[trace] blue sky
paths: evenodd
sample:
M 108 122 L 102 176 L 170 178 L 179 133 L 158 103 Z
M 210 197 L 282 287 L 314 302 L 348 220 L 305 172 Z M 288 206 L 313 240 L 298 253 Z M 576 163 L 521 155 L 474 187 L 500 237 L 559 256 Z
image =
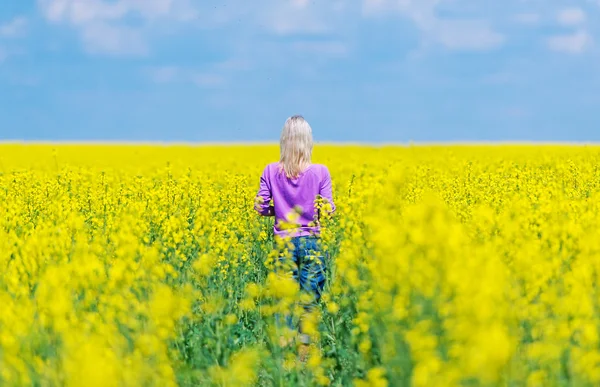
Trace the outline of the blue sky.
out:
M 291 114 L 303 114 L 312 125 L 316 141 L 381 142 L 434 141 L 600 141 L 600 0 L 353 0 L 253 0 L 1 0 L 0 5 L 0 140 L 221 141 L 277 141 L 283 121 Z

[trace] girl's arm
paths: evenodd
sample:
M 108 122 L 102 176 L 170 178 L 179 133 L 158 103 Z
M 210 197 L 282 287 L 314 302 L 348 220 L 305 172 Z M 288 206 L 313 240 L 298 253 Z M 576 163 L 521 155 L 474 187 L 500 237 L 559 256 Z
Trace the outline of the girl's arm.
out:
M 268 175 L 268 167 L 266 167 L 262 174 L 260 178 L 260 184 L 258 192 L 255 198 L 254 208 L 260 215 L 265 216 L 275 216 L 274 207 L 270 205 L 270 202 L 272 197 Z
M 329 211 L 330 215 L 334 213 L 336 209 L 333 199 L 332 194 L 332 185 L 330 173 L 326 166 L 324 168 L 324 174 L 320 185 L 319 194 L 329 202 L 331 206 L 331 211 Z

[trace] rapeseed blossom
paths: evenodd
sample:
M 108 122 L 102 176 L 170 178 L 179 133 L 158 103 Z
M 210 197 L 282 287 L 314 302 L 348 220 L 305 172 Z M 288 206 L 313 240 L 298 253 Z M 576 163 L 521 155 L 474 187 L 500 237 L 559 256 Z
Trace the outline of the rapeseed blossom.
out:
M 279 155 L 276 146 L 203 147 L 177 146 L 1 145 L 0 150 L 0 375 L 1 386 L 51 385 L 156 386 L 236 385 L 476 386 L 597 386 L 600 382 L 600 320 L 598 294 L 600 250 L 600 148 L 567 146 L 317 147 L 314 161 L 329 165 L 337 214 L 329 216 L 330 204 L 315 197 L 329 277 L 320 305 L 309 314 L 302 308 L 308 300 L 292 277 L 289 256 L 290 240 L 272 237 L 273 219 L 258 217 L 252 208 L 261 169 Z M 303 360 L 296 332 L 277 323 L 282 316 L 290 317 L 311 339 Z M 282 223 L 282 229 L 293 229 L 299 213 L 293 211 Z

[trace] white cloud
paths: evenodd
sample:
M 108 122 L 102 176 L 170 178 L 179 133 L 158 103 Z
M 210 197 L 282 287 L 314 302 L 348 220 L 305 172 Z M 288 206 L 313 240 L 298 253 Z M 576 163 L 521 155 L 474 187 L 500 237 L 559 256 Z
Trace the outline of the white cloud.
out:
M 522 13 L 514 15 L 513 20 L 517 22 L 518 23 L 528 25 L 534 25 L 539 23 L 541 19 L 541 16 L 537 13 Z
M 576 7 L 572 7 L 568 8 L 565 8 L 558 12 L 557 17 L 558 22 L 563 25 L 568 26 L 574 26 L 582 24 L 586 19 L 586 15 L 584 11 L 580 8 Z
M 167 17 L 182 19 L 188 18 L 194 14 L 188 2 L 184 0 L 118 0 L 114 1 L 108 0 L 38 0 L 38 4 L 47 19 L 56 22 L 67 21 L 75 25 L 87 23 L 100 20 L 100 21 L 119 20 L 128 15 L 137 15 L 149 20 Z
M 44 16 L 49 22 L 68 25 L 76 29 L 79 33 L 86 50 L 91 53 L 102 53 L 120 55 L 139 55 L 147 52 L 146 34 L 150 29 L 150 22 L 159 19 L 170 19 L 180 21 L 190 20 L 196 17 L 195 11 L 191 7 L 188 0 L 38 0 L 38 6 Z M 142 21 L 135 28 L 128 25 L 127 21 L 132 18 Z
M 142 34 L 139 30 L 125 26 L 115 25 L 100 22 L 91 24 L 82 30 L 81 34 L 81 38 L 87 51 L 93 54 L 133 55 L 140 55 L 145 54 L 148 50 L 147 46 Z
M 310 0 L 291 0 L 292 5 L 295 7 L 300 8 L 304 8 L 308 5 L 309 1 Z
M 281 35 L 289 35 L 303 33 L 307 33 L 316 34 L 325 33 L 331 26 L 324 16 L 328 13 L 328 10 L 318 5 L 309 4 L 308 1 L 298 0 L 286 1 L 278 0 L 276 3 L 267 5 L 258 17 L 260 21 L 259 23 L 272 32 Z
M 447 48 L 453 50 L 486 50 L 495 48 L 503 44 L 505 39 L 503 35 L 496 32 L 484 21 L 476 20 L 438 20 L 433 26 L 430 37 Z
M 0 25 L 0 37 L 8 38 L 12 38 L 22 36 L 25 32 L 27 25 L 27 20 L 23 17 L 16 17 L 11 21 L 5 24 Z
M 199 5 L 202 24 L 210 26 L 241 22 L 252 26 L 259 30 L 266 31 L 278 35 L 319 34 L 324 34 L 346 28 L 348 3 L 343 0 L 329 0 L 325 1 L 305 0 L 261 0 L 249 1 L 235 0 L 216 6 L 209 6 Z
M 106 2 L 102 0 L 89 0 L 85 1 L 79 0 L 38 0 L 38 3 L 44 16 L 50 21 L 58 23 L 61 22 L 67 22 L 74 25 L 83 25 L 97 21 L 104 21 L 117 20 L 125 16 L 129 11 L 127 4 L 121 1 L 117 2 Z
M 388 0 L 363 0 L 363 14 L 367 16 L 388 15 L 391 11 L 402 14 L 411 20 L 422 33 L 424 40 L 440 44 L 451 50 L 487 50 L 500 46 L 505 40 L 503 35 L 493 30 L 487 21 L 476 19 L 447 19 L 439 18 L 436 14 L 436 9 L 444 0 L 402 0 L 398 1 Z
M 553 36 L 548 39 L 547 44 L 551 50 L 571 54 L 579 54 L 585 51 L 594 41 L 588 32 L 580 30 L 570 34 Z
M 125 54 L 129 51 L 140 54 L 146 51 L 141 49 L 147 43 L 141 44 L 140 39 L 146 39 L 148 34 L 153 33 L 154 21 L 163 20 L 182 22 L 194 20 L 203 28 L 211 28 L 231 24 L 248 24 L 260 30 L 265 30 L 278 35 L 321 34 L 332 30 L 334 26 L 331 16 L 343 10 L 343 0 L 330 0 L 326 3 L 307 0 L 257 0 L 257 2 L 246 2 L 238 0 L 216 4 L 194 0 L 37 0 L 39 8 L 48 21 L 72 26 L 85 38 L 84 43 L 88 51 L 98 53 L 103 52 Z M 128 26 L 131 20 L 135 20 L 140 32 L 135 38 L 131 28 L 112 28 L 106 42 L 100 35 L 85 30 Z M 132 42 L 132 47 L 128 50 L 125 42 L 115 49 L 114 35 L 119 32 L 125 33 L 122 40 Z
M 132 11 L 136 11 L 143 17 L 147 19 L 156 19 L 168 16 L 177 19 L 186 19 L 189 17 L 194 16 L 195 12 L 190 7 L 190 5 L 183 1 L 173 0 L 121 0 L 129 6 Z M 184 11 L 190 11 L 191 15 L 186 15 Z
M 8 22 L 4 23 L 0 23 L 0 43 L 4 42 L 6 44 L 0 45 L 0 63 L 5 62 L 8 57 L 13 55 L 17 52 L 22 51 L 8 45 L 7 39 L 13 39 L 21 37 L 25 34 L 27 27 L 27 19 L 23 17 L 16 17 Z

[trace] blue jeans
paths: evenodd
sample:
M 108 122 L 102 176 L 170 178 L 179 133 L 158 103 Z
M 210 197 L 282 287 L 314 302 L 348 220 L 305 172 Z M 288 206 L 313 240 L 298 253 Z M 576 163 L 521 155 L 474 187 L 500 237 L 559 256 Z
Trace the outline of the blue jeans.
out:
M 291 270 L 293 278 L 299 285 L 301 291 L 310 294 L 312 299 L 310 302 L 303 305 L 305 312 L 310 312 L 320 301 L 327 277 L 327 270 L 326 253 L 321 249 L 319 237 L 314 236 L 291 237 L 292 247 L 288 254 L 280 254 L 279 263 L 286 270 Z M 286 316 L 286 323 L 290 329 L 295 329 L 291 316 Z

